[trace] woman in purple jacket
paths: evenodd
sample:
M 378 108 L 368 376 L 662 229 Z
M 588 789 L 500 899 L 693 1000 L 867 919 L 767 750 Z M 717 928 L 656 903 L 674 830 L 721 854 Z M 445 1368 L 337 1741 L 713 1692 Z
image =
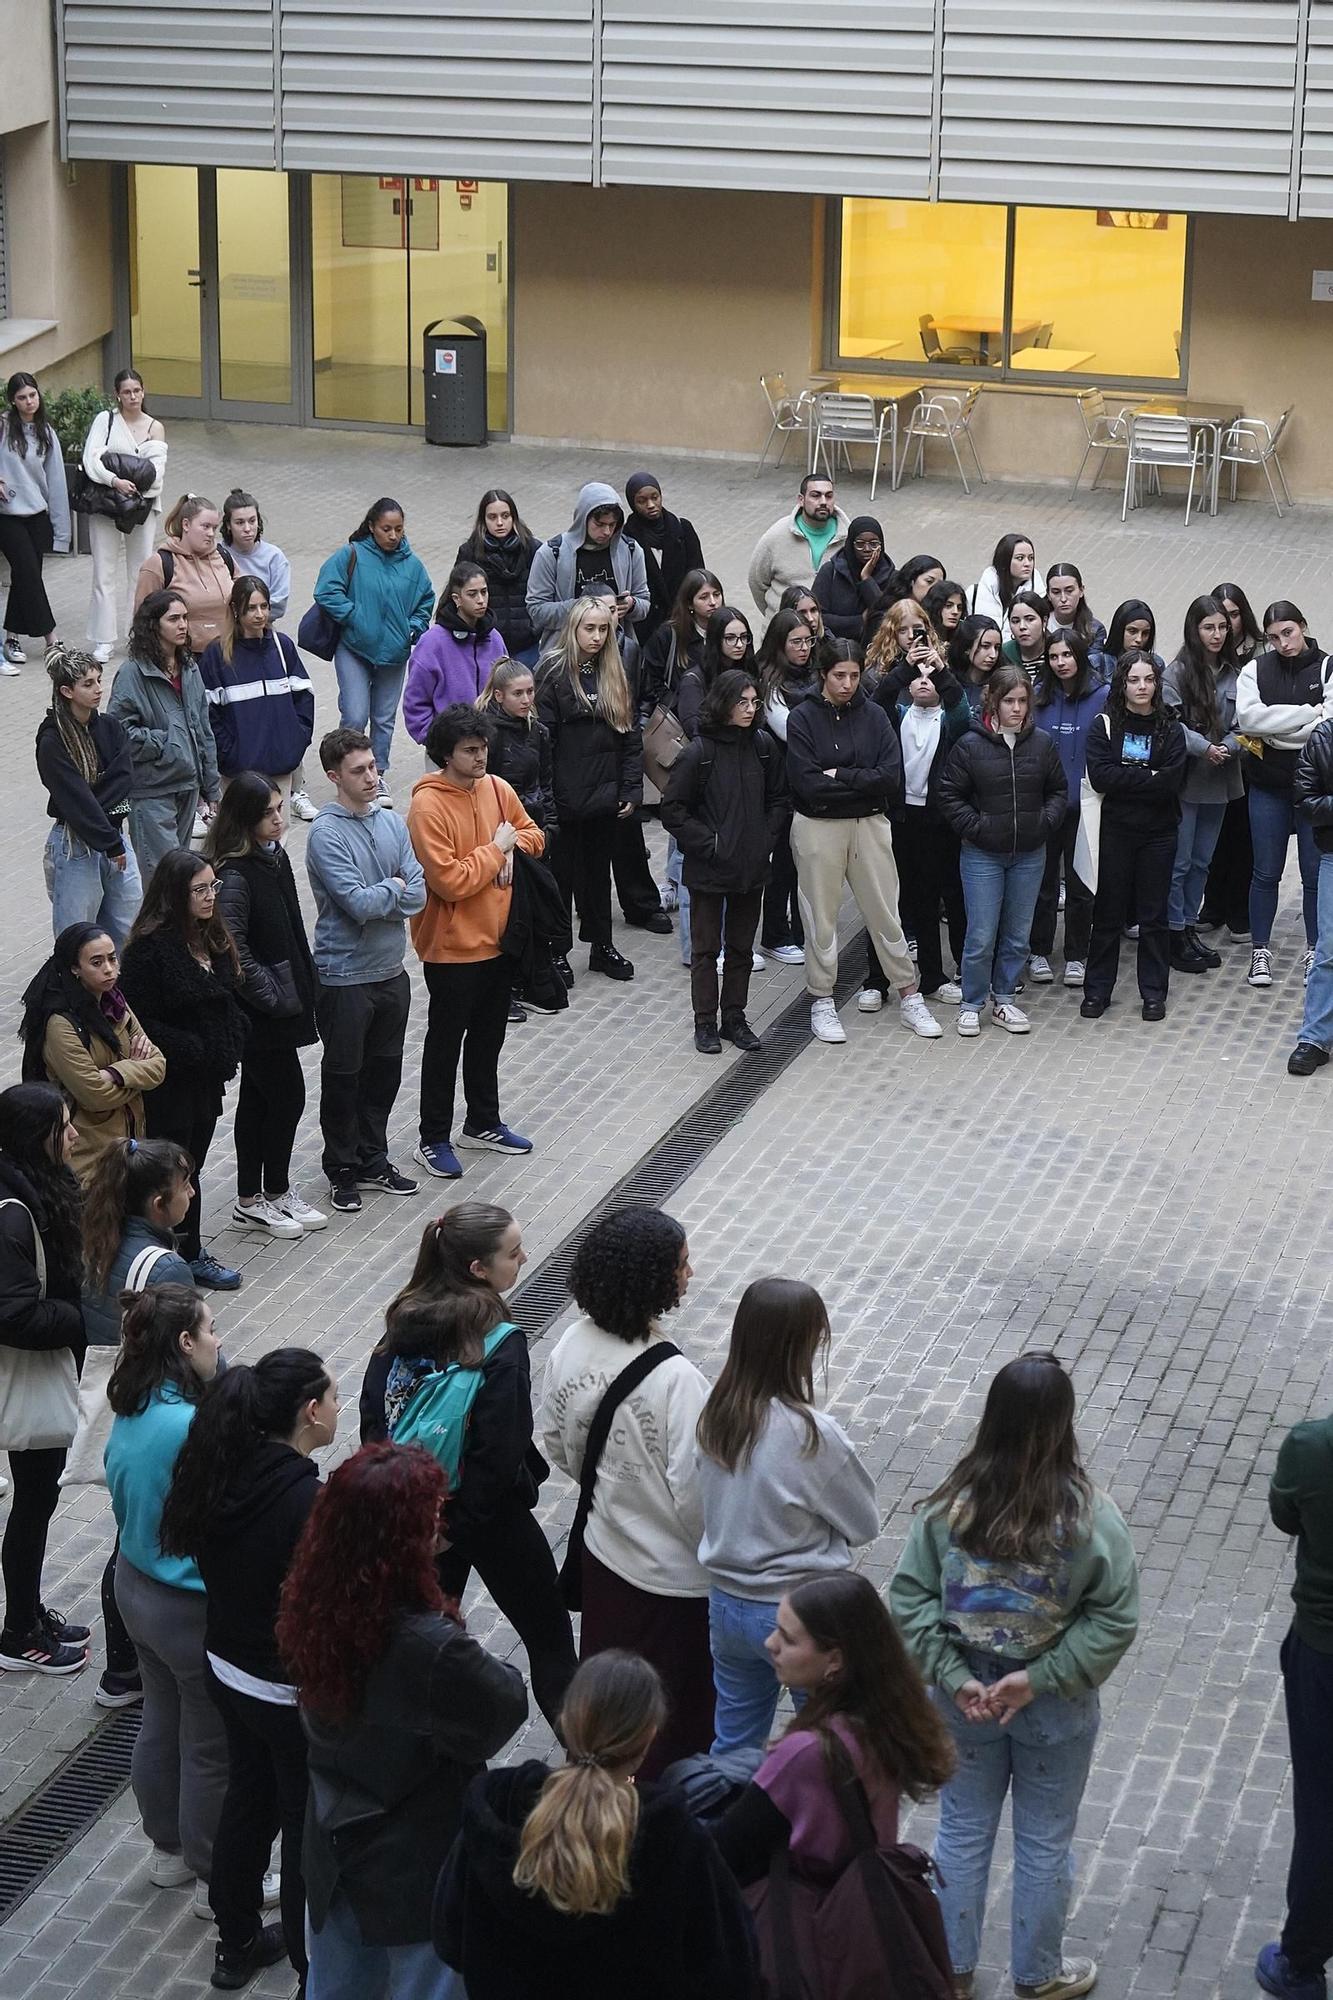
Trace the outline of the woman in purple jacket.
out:
M 404 723 L 413 739 L 422 744 L 435 716 L 454 703 L 475 703 L 485 688 L 493 665 L 506 656 L 506 643 L 497 630 L 489 609 L 489 584 L 481 566 L 464 560 L 453 567 L 437 606 L 433 626 L 420 638 L 411 654 L 403 700 Z

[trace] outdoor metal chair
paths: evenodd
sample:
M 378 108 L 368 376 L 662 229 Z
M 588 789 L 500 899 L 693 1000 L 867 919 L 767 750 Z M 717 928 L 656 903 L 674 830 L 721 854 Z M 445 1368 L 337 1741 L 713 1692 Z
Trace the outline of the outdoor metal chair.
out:
M 1077 401 L 1086 432 L 1086 446 L 1069 495 L 1070 502 L 1075 499 L 1083 471 L 1090 456 L 1095 452 L 1101 454 L 1096 463 L 1092 485 L 1095 489 L 1106 453 L 1128 450 L 1128 429 L 1125 410 L 1121 410 L 1113 417 L 1108 414 L 1103 393 L 1100 389 L 1088 389 L 1078 392 Z
M 1135 505 L 1139 504 L 1138 475 L 1143 468 L 1149 469 L 1155 489 L 1160 491 L 1160 468 L 1188 469 L 1189 475 L 1185 511 L 1186 526 L 1191 514 L 1196 475 L 1202 474 L 1206 492 L 1207 437 L 1203 429 L 1194 430 L 1183 416 L 1131 411 L 1128 415 L 1128 446 L 1121 521 L 1126 520 L 1132 487 Z
M 830 479 L 834 477 L 834 458 L 841 453 L 850 472 L 852 465 L 850 449 L 853 445 L 866 445 L 872 453 L 870 498 L 874 501 L 886 435 L 889 439 L 891 477 L 896 488 L 897 432 L 897 403 L 890 400 L 882 404 L 877 418 L 874 399 L 868 395 L 829 392 L 818 395 L 815 400 L 812 470 L 817 471 L 822 451 Z
M 774 438 L 782 433 L 783 441 L 777 464 L 781 464 L 792 435 L 799 433 L 805 437 L 809 450 L 814 397 L 810 390 L 802 389 L 794 397 L 788 389 L 785 374 L 779 372 L 761 375 L 759 379 L 771 419 L 771 428 L 757 467 L 755 477 L 762 471 Z
M 1219 464 L 1230 466 L 1230 498 L 1236 500 L 1238 468 L 1246 466 L 1257 467 L 1263 470 L 1277 514 L 1282 518 L 1283 511 L 1273 481 L 1271 468 L 1276 467 L 1284 498 L 1290 507 L 1292 502 L 1277 448 L 1295 406 L 1287 406 L 1274 428 L 1260 418 L 1241 418 L 1229 428 L 1223 437 Z
M 980 393 L 980 385 L 973 385 L 964 391 L 923 393 L 921 401 L 914 407 L 904 432 L 901 462 L 895 471 L 895 487 L 905 474 L 914 443 L 916 448 L 915 476 L 923 476 L 925 447 L 929 443 L 948 443 L 953 453 L 965 493 L 970 494 L 970 488 L 958 447 L 958 439 L 963 438 L 969 447 L 980 483 L 988 483 L 970 427 L 972 415 Z

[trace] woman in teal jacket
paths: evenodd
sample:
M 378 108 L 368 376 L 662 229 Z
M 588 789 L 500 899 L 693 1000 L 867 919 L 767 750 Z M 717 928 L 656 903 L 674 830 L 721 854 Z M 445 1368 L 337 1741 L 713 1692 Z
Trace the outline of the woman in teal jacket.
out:
M 378 498 L 343 547 L 325 561 L 316 582 L 314 598 L 341 630 L 334 658 L 342 726 L 369 733 L 380 776 L 380 799 L 389 801 L 387 778 L 393 731 L 410 652 L 432 621 L 436 595 L 428 573 L 406 540 L 403 510 L 394 498 Z

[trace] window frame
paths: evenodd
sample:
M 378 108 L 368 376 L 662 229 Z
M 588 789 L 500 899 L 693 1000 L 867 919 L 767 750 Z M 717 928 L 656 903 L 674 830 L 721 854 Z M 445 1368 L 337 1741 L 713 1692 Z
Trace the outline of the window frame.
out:
M 1126 376 L 1104 372 L 1052 372 L 1013 368 L 1005 358 L 1001 366 L 969 371 L 955 364 L 931 362 L 923 354 L 918 361 L 871 360 L 842 354 L 840 347 L 843 197 L 825 197 L 824 233 L 824 286 L 821 321 L 821 369 L 851 374 L 963 382 L 979 381 L 985 387 L 1009 386 L 1052 391 L 1098 388 L 1118 393 L 1159 393 L 1184 398 L 1188 392 L 1194 217 L 1187 213 L 1182 285 L 1179 376 L 1175 377 Z M 1003 355 L 1009 356 L 1012 321 L 1017 209 L 1039 207 L 1043 204 L 967 204 L 1005 209 L 1005 263 L 1003 287 Z

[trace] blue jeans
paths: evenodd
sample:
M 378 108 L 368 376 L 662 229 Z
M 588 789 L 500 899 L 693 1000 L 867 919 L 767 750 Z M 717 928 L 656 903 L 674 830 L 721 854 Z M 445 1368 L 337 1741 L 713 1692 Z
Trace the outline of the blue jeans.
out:
M 1290 793 L 1267 791 L 1252 782 L 1248 802 L 1254 864 L 1249 901 L 1250 925 L 1254 947 L 1269 947 L 1291 833 L 1296 833 L 1299 865 L 1303 888 L 1303 914 L 1307 945 L 1315 946 L 1317 935 L 1317 888 L 1320 858 L 1310 821 L 1296 816 Z
M 374 666 L 341 642 L 336 649 L 333 662 L 338 686 L 341 726 L 368 732 L 381 778 L 387 776 L 394 727 L 406 672 L 406 662 L 393 666 Z
M 950 1697 L 937 1688 L 933 1696 L 953 1736 L 959 1758 L 955 1773 L 941 1793 L 939 1826 L 934 1855 L 941 1879 L 938 1889 L 954 1971 L 972 1972 L 978 1961 L 991 1856 L 1006 1796 L 1012 1790 L 1013 1866 L 1010 1957 L 1013 1980 L 1037 1985 L 1055 1976 L 1061 1967 L 1065 1924 L 1074 1876 L 1072 1843 L 1101 1713 L 1095 1690 L 1069 1698 L 1040 1694 L 1007 1725 L 967 1722 Z M 969 1655 L 974 1677 L 988 1685 L 1021 1663 Z
M 744 1600 L 714 1586 L 709 1593 L 709 1627 L 716 1696 L 714 1756 L 749 1746 L 765 1747 L 773 1723 L 780 1687 L 764 1643 L 775 1628 L 778 1602 Z
M 1320 854 L 1317 886 L 1318 932 L 1314 962 L 1305 988 L 1304 1011 L 1299 1040 L 1327 1050 L 1333 1043 L 1333 853 Z
M 1168 926 L 1175 933 L 1197 923 L 1209 870 L 1226 811 L 1226 803 L 1197 803 L 1182 799 L 1180 821 L 1168 900 Z
M 683 853 L 673 836 L 669 835 L 665 871 L 665 878 L 677 887 L 678 934 L 682 964 L 688 968 L 691 963 L 691 935 L 690 894 L 682 879 Z
M 87 846 L 65 825 L 57 821 L 52 827 L 42 856 L 45 880 L 52 907 L 53 936 L 59 936 L 67 926 L 79 922 L 102 924 L 120 952 L 142 901 L 142 884 L 137 858 L 126 840 L 124 869 L 117 868 L 110 859 Z
M 429 1941 L 397 1946 L 370 1945 L 363 1941 L 352 1909 L 342 1896 L 335 1894 L 322 1930 L 315 1932 L 307 1916 L 308 1978 L 306 1988 L 307 2000 L 466 2000 L 461 1976 L 441 1961 Z
M 1046 845 L 1015 855 L 994 855 L 965 840 L 962 844 L 960 866 L 967 920 L 961 975 L 963 1008 L 980 1011 L 991 992 L 997 1001 L 1012 1001 L 1028 954 L 1033 915 L 1046 864 Z

